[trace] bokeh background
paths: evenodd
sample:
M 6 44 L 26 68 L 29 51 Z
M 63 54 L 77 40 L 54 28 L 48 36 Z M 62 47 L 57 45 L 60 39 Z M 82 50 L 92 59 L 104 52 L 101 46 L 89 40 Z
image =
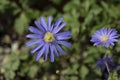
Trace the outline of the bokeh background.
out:
M 106 49 L 102 48 L 101 46 L 97 47 L 93 46 L 93 43 L 90 42 L 91 37 L 94 33 L 97 30 L 103 27 L 103 26 L 109 28 L 115 28 L 120 34 L 120 0 L 0 0 L 0 80 L 102 80 L 101 78 L 101 74 L 99 69 L 95 69 L 97 59 L 103 57 L 106 51 Z M 72 39 L 68 40 L 72 43 L 72 48 L 70 49 L 63 47 L 65 50 L 67 54 L 66 56 L 61 56 L 52 63 L 48 60 L 45 62 L 42 57 L 39 61 L 35 61 L 35 54 L 30 54 L 30 49 L 33 47 L 27 48 L 29 47 L 25 47 L 25 43 L 30 39 L 25 39 L 25 35 L 29 33 L 28 28 L 30 25 L 34 26 L 34 20 L 38 20 L 39 22 L 39 16 L 43 16 L 47 21 L 48 16 L 53 16 L 53 21 L 56 21 L 59 17 L 63 17 L 64 20 L 67 24 L 64 30 L 70 30 L 72 34 Z M 120 63 L 120 40 L 119 38 L 119 42 L 115 44 L 115 46 L 110 48 L 110 49 L 106 52 L 111 53 L 111 57 L 112 55 L 116 56 L 116 61 L 119 65 Z

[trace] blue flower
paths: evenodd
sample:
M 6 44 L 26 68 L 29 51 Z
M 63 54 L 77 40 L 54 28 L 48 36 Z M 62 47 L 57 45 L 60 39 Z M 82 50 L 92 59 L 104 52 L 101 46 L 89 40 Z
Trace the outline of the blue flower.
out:
M 115 66 L 115 65 L 113 61 L 113 57 L 109 58 L 107 53 L 106 55 L 105 53 L 105 57 L 104 58 L 100 58 L 98 59 L 96 67 L 98 68 L 99 66 L 101 68 L 101 72 L 105 72 L 103 71 L 108 68 L 110 72 Z
M 119 64 L 116 68 L 118 74 L 120 75 L 120 66 Z
M 113 61 L 113 57 L 109 58 L 107 53 L 106 55 L 105 53 L 105 57 L 103 58 L 99 58 L 96 65 L 96 68 L 100 68 L 103 76 L 105 80 L 106 79 L 107 79 L 109 75 L 109 73 L 113 71 L 116 66 L 114 62 Z
M 108 48 L 110 45 L 113 46 L 114 46 L 114 42 L 115 42 L 119 41 L 117 39 L 120 35 L 116 33 L 118 32 L 114 29 L 108 28 L 101 28 L 100 30 L 96 31 L 94 35 L 93 35 L 91 40 L 90 41 L 94 43 L 94 47 L 95 46 L 101 45 L 104 46 Z
M 66 41 L 66 40 L 71 38 L 71 34 L 70 31 L 66 31 L 60 32 L 61 30 L 66 24 L 65 21 L 63 24 L 62 22 L 63 18 L 59 18 L 55 23 L 52 23 L 52 18 L 51 15 L 48 19 L 48 20 L 47 24 L 44 19 L 42 18 L 44 17 L 40 17 L 40 22 L 39 24 L 36 20 L 34 23 L 37 27 L 31 26 L 29 28 L 30 32 L 34 33 L 33 34 L 29 34 L 25 37 L 30 38 L 34 39 L 26 43 L 26 46 L 31 46 L 35 44 L 36 44 L 36 47 L 31 50 L 31 53 L 36 53 L 34 52 L 38 53 L 36 55 L 36 60 L 39 60 L 41 57 L 42 55 L 44 58 L 44 60 L 47 60 L 47 58 L 50 58 L 50 61 L 53 62 L 54 62 L 54 58 L 55 56 L 58 57 L 59 55 L 58 53 L 60 53 L 60 55 L 65 55 L 66 54 L 64 50 L 61 47 L 61 45 L 65 46 L 69 48 L 71 47 L 71 44 Z

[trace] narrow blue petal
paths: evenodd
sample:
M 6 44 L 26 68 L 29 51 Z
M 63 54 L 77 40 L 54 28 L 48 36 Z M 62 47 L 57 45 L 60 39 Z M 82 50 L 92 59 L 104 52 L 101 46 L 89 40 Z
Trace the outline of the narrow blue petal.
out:
M 113 31 L 113 29 L 109 28 L 108 31 L 108 35 L 110 35 Z
M 45 45 L 46 49 L 45 47 L 44 59 L 46 61 L 48 57 L 49 49 L 49 44 L 47 42 Z
M 58 45 L 56 45 L 56 49 L 60 52 L 61 55 L 65 55 L 66 54 L 64 50 Z
M 40 40 L 33 40 L 26 43 L 27 48 L 29 46 L 31 46 L 35 44 L 40 43 Z
M 53 33 L 56 33 L 60 31 L 66 24 L 65 22 L 63 23 L 62 24 L 58 26 L 53 29 Z
M 38 29 L 34 27 L 30 26 L 29 29 L 32 33 L 41 34 L 43 33 Z
M 120 72 L 120 66 L 119 64 L 116 68 L 117 71 Z
M 101 32 L 102 36 L 106 34 L 104 34 L 105 29 L 104 26 L 101 30 L 100 28 L 100 34 Z
M 96 37 L 91 37 L 93 38 L 89 41 L 93 42 L 97 42 L 101 40 L 100 39 Z
M 96 46 L 100 45 L 101 42 L 96 42 L 95 41 L 94 46 Z
M 41 43 L 39 44 L 34 48 L 31 50 L 31 53 L 35 53 L 37 51 L 42 47 L 43 47 L 44 43 Z
M 52 46 L 52 47 L 57 58 L 59 56 L 58 53 L 58 52 L 55 45 Z
M 51 15 L 48 19 L 48 26 L 50 29 L 51 25 L 52 19 Z
M 42 18 L 44 17 L 40 17 L 40 21 L 42 26 L 43 26 L 46 31 L 48 30 L 47 24 L 46 23 L 44 19 Z
M 62 21 L 64 19 L 62 17 L 58 19 L 55 23 L 56 27 L 58 27 Z
M 112 42 L 109 43 L 113 46 L 114 46 L 114 43 Z
M 63 40 L 70 39 L 72 37 L 70 36 L 60 35 L 62 36 L 57 36 L 56 39 L 59 40 Z
M 45 32 L 44 26 L 43 28 L 37 21 L 34 21 L 34 24 L 43 32 Z
M 28 38 L 42 38 L 43 36 L 44 35 L 34 34 L 29 34 L 25 36 Z
M 116 39 L 111 39 L 112 42 L 118 42 L 118 40 Z
M 103 73 L 106 67 L 106 65 L 104 64 L 100 67 L 102 67 L 101 70 L 102 74 Z
M 110 32 L 112 33 L 108 36 L 112 36 L 110 37 L 115 36 L 118 34 L 115 32 Z
M 114 39 L 119 37 L 119 35 L 114 35 L 116 36 L 110 36 L 110 39 Z
M 97 32 L 93 35 L 96 36 L 102 36 L 102 35 L 100 31 L 95 31 Z
M 71 44 L 69 42 L 63 41 L 57 41 L 57 43 L 69 48 L 71 48 Z
M 53 62 L 54 62 L 54 52 L 53 45 L 51 45 L 50 50 L 51 51 L 50 56 L 50 61 Z
M 110 45 L 110 41 L 107 41 L 106 44 L 107 49 Z
M 99 58 L 96 65 L 96 68 L 99 68 L 101 66 L 102 62 L 100 61 L 103 59 Z
M 103 34 L 106 35 L 107 35 L 108 31 L 107 28 L 104 28 L 103 30 Z
M 36 56 L 36 60 L 39 60 L 45 51 L 45 48 L 47 47 L 43 46 L 39 52 L 38 52 Z
M 56 34 L 56 38 L 57 40 L 61 40 L 70 39 L 71 38 L 71 34 L 70 31 L 67 31 L 63 32 Z

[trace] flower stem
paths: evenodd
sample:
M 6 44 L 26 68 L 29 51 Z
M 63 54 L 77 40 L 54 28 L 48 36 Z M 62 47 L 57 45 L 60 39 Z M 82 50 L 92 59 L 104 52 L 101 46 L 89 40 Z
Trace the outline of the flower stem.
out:
M 107 62 L 105 62 L 106 67 L 109 74 L 110 74 L 110 72 Z

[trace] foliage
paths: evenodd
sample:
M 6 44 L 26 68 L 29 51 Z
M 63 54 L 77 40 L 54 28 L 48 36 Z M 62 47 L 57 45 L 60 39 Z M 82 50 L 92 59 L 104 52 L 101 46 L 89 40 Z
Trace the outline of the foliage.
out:
M 94 47 L 92 43 L 90 43 L 91 36 L 92 36 L 94 32 L 104 26 L 104 27 L 108 27 L 115 28 L 120 34 L 120 1 L 118 0 L 45 0 L 47 1 L 41 0 L 0 0 L 0 36 L 1 34 L 0 41 L 0 80 L 5 80 L 3 79 L 10 80 L 102 80 L 100 71 L 96 70 L 95 68 L 97 60 L 97 59 L 102 57 L 106 51 L 106 50 L 107 49 L 103 49 L 100 45 L 99 47 Z M 29 33 L 28 30 L 29 25 L 34 25 L 34 20 L 38 20 L 39 22 L 39 17 L 42 16 L 46 19 L 49 15 L 53 16 L 53 21 L 62 16 L 64 20 L 67 24 L 65 28 L 63 29 L 68 30 L 72 31 L 72 39 L 69 41 L 73 44 L 71 49 L 67 49 L 65 48 L 67 55 L 63 57 L 63 56 L 56 59 L 54 63 L 52 63 L 48 61 L 44 62 L 43 59 L 38 60 L 40 61 L 35 61 L 35 54 L 29 54 L 29 52 L 30 48 L 26 48 L 24 44 L 27 40 L 24 36 Z M 116 63 L 120 64 L 120 48 L 119 50 L 120 44 L 120 39 L 119 42 L 115 44 L 116 45 L 109 50 L 107 50 L 108 53 L 113 53 L 110 55 L 119 56 L 117 57 L 116 58 Z M 60 71 L 58 72 L 56 74 L 56 71 Z M 5 37 L 8 36 L 8 38 Z

